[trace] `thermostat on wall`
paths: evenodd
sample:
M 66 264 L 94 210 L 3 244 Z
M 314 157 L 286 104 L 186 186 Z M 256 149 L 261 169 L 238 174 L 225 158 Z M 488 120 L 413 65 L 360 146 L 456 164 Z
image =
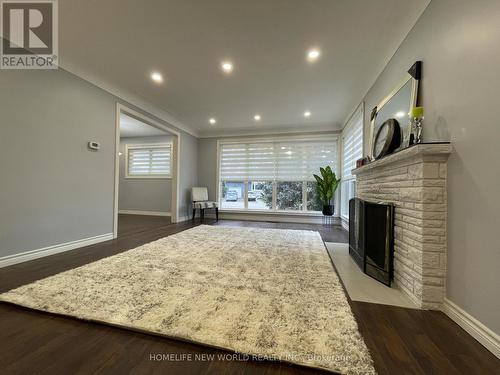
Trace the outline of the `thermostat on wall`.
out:
M 100 143 L 98 142 L 93 141 L 89 141 L 88 144 L 88 146 L 89 150 L 94 151 L 98 151 L 100 148 Z

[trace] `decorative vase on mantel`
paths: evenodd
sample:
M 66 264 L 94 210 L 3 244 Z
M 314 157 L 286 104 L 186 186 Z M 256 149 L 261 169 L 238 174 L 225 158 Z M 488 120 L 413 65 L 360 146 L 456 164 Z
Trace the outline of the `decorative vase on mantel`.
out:
M 414 107 L 411 111 L 412 124 L 414 139 L 413 143 L 418 144 L 422 142 L 422 134 L 423 124 L 422 124 L 424 116 L 424 108 L 422 107 Z

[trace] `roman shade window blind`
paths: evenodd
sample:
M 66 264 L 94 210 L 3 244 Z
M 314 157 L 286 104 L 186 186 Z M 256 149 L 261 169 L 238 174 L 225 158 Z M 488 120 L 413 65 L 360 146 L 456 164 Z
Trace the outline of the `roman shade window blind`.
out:
M 314 181 L 313 174 L 319 174 L 319 168 L 330 165 L 335 172 L 337 165 L 337 143 L 335 139 L 326 141 L 293 141 L 287 142 L 275 141 L 256 143 L 234 143 L 222 144 L 220 148 L 220 180 L 256 180 L 279 181 Z
M 363 105 L 361 105 L 346 125 L 342 133 L 342 150 L 341 155 L 342 171 L 341 194 L 341 216 L 347 221 L 349 217 L 349 200 L 355 196 L 356 192 L 356 183 L 355 176 L 350 172 L 356 168 L 356 161 L 363 157 Z
M 342 175 L 343 179 L 352 177 L 351 170 L 356 168 L 356 161 L 362 157 L 363 136 L 362 127 L 362 117 L 360 120 L 348 128 L 343 136 L 343 142 Z
M 171 176 L 172 144 L 149 144 L 147 145 L 127 145 L 127 177 L 132 178 L 170 178 Z

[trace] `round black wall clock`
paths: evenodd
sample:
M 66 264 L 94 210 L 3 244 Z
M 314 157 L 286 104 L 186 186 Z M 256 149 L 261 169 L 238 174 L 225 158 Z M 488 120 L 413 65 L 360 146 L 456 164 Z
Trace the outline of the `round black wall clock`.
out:
M 391 153 L 399 147 L 401 143 L 401 131 L 400 126 L 397 120 L 393 119 L 389 119 L 383 123 L 378 130 L 374 140 L 373 153 L 374 158 L 378 159 L 382 157 Z

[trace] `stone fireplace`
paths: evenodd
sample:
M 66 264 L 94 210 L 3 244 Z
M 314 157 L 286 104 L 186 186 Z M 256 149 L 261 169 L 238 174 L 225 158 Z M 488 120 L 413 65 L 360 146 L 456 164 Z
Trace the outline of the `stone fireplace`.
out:
M 352 173 L 356 175 L 357 187 L 356 196 L 366 201 L 393 203 L 395 207 L 394 234 L 394 285 L 410 296 L 419 307 L 430 309 L 440 309 L 445 295 L 447 248 L 446 228 L 447 214 L 447 160 L 453 146 L 444 142 L 433 144 L 419 144 L 393 154 L 356 169 Z

